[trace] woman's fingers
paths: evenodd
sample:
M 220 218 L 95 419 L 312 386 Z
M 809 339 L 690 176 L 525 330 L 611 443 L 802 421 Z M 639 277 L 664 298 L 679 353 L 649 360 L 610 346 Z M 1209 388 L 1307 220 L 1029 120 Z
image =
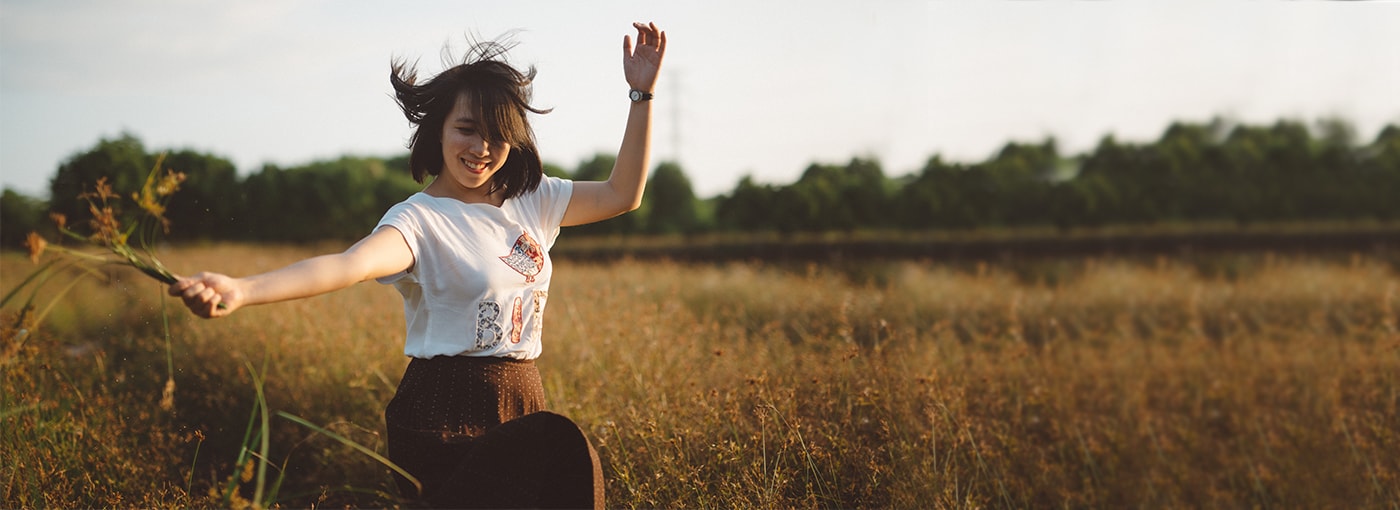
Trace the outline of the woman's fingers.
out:
M 220 304 L 223 300 L 221 295 L 212 288 L 206 288 L 193 298 L 186 300 L 187 306 L 195 313 L 201 317 L 206 318 L 211 318 L 215 316 L 220 309 Z
M 222 301 L 222 296 L 214 292 L 209 298 L 205 300 L 205 305 L 200 314 L 203 318 L 212 318 L 217 316 L 221 316 L 220 311 L 222 311 L 220 304 Z
M 634 48 L 630 35 L 624 36 L 623 47 L 624 51 L 623 60 L 623 69 L 626 80 L 632 88 L 650 92 L 654 85 L 664 55 L 666 40 L 666 35 L 653 23 L 634 22 L 633 26 L 637 31 L 637 44 Z
M 654 22 L 646 24 L 635 22 L 633 24 L 637 31 L 638 46 L 655 46 L 660 47 L 663 41 L 664 33 L 657 28 Z
M 206 291 L 210 289 L 201 282 L 195 281 L 186 286 L 180 296 L 187 302 L 197 302 L 200 300 L 199 296 Z
M 221 313 L 225 308 L 223 307 L 224 297 L 218 289 L 217 275 L 209 273 L 201 273 L 192 277 L 179 279 L 169 287 L 169 294 L 181 298 L 186 307 L 200 317 L 209 318 L 216 316 L 227 315 L 227 313 Z
M 184 292 L 190 285 L 194 283 L 194 280 L 187 278 L 180 277 L 173 283 L 168 286 L 168 295 L 179 297 L 183 297 Z
M 198 313 L 202 311 L 208 303 L 208 299 L 214 294 L 212 290 L 199 283 L 187 289 L 182 296 L 182 298 L 187 307 Z

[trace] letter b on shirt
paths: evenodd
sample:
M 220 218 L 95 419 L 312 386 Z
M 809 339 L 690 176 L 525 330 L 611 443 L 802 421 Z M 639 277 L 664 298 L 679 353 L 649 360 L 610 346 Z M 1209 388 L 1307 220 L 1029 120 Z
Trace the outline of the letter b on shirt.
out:
M 479 307 L 476 336 L 476 351 L 487 350 L 498 346 L 504 337 L 504 332 L 498 322 L 501 311 L 499 304 L 489 301 L 481 301 Z

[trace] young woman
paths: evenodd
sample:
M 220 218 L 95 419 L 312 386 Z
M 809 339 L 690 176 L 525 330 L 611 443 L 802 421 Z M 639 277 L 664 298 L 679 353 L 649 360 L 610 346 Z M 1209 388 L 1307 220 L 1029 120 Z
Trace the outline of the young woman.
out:
M 390 458 L 423 482 L 422 494 L 401 478 L 406 495 L 446 504 L 470 504 L 447 496 L 454 492 L 470 499 L 471 487 L 496 487 L 516 481 L 514 492 L 551 492 L 517 470 L 526 467 L 517 457 L 511 469 L 491 469 L 479 441 L 490 433 L 529 443 L 530 430 L 547 430 L 559 421 L 545 412 L 543 389 L 533 360 L 540 355 L 542 318 L 553 268 L 548 253 L 561 227 L 596 222 L 636 209 L 642 197 L 648 163 L 653 91 L 666 47 L 666 35 L 653 24 L 635 23 L 636 47 L 628 35 L 623 40 L 623 71 L 629 88 L 629 115 L 616 163 L 607 182 L 577 182 L 545 177 L 526 112 L 546 113 L 529 105 L 534 68 L 522 73 L 503 61 L 504 45 L 492 42 L 475 45 L 462 63 L 420 84 L 412 67 L 395 62 L 390 76 L 399 104 L 416 129 L 410 141 L 410 167 L 419 182 L 432 175 L 432 181 L 420 192 L 389 209 L 374 231 L 342 253 L 318 256 L 266 273 L 240 278 L 205 272 L 178 281 L 168 289 L 200 317 L 223 317 L 245 306 L 309 297 L 372 279 L 395 285 L 404 298 L 407 328 L 405 352 L 412 359 L 386 412 Z M 594 503 L 602 503 L 596 457 L 592 457 Z M 519 495 L 494 502 L 547 503 Z

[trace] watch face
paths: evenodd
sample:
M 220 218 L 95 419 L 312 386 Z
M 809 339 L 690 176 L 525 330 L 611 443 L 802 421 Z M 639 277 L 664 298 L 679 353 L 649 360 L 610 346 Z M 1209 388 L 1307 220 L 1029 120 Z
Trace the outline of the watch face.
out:
M 642 96 L 640 91 L 634 89 L 630 91 L 629 96 L 632 101 L 637 101 L 641 100 Z

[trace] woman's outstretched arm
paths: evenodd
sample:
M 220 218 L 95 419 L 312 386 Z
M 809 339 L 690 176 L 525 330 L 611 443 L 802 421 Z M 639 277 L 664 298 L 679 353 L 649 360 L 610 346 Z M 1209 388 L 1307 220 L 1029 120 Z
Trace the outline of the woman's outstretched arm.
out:
M 652 100 L 631 101 L 628 118 L 620 150 L 608 180 L 603 182 L 576 182 L 562 222 L 563 226 L 579 225 L 604 220 L 635 209 L 640 206 L 646 180 L 650 154 L 650 139 Z M 624 74 L 631 89 L 649 94 L 653 92 L 666 47 L 666 35 L 653 24 L 634 23 L 637 33 L 637 45 L 634 51 L 630 37 L 624 36 Z
M 412 253 L 403 237 L 397 229 L 391 227 L 378 229 L 342 253 L 318 256 L 269 272 L 241 278 L 233 278 L 222 274 L 203 272 L 187 278 L 180 278 L 169 287 L 169 294 L 183 298 L 184 302 L 195 314 L 206 318 L 223 317 L 244 306 L 276 302 L 313 296 L 341 289 L 365 280 L 391 275 L 409 269 L 414 262 Z

